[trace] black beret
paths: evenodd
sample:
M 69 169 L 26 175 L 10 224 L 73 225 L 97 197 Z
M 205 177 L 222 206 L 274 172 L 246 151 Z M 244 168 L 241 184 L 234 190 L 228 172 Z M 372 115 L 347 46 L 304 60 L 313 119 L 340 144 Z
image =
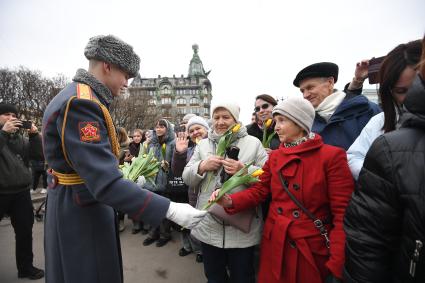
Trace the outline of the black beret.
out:
M 321 63 L 316 63 L 308 66 L 301 70 L 296 76 L 293 82 L 294 86 L 299 87 L 300 83 L 303 79 L 310 78 L 328 77 L 332 77 L 334 78 L 334 82 L 337 82 L 338 76 L 338 65 L 335 64 L 330 62 L 319 62 Z
M 0 115 L 8 113 L 13 113 L 17 115 L 18 115 L 18 111 L 16 107 L 13 105 L 4 103 L 0 103 Z

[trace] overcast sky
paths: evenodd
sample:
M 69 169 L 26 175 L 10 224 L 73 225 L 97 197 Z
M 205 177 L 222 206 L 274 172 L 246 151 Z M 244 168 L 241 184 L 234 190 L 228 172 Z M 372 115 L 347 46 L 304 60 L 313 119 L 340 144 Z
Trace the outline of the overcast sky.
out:
M 20 65 L 37 70 L 50 77 L 60 73 L 72 78 L 77 68 L 87 68 L 87 62 L 83 54 L 83 50 L 90 37 L 99 34 L 114 34 L 132 45 L 141 58 L 141 77 L 173 76 L 187 75 L 189 63 L 192 56 L 192 44 L 197 42 L 205 70 L 212 70 L 209 77 L 212 83 L 213 103 L 230 99 L 238 102 L 242 108 L 241 119 L 245 124 L 249 121 L 256 94 L 267 93 L 276 97 L 298 94 L 299 90 L 292 85 L 292 81 L 299 70 L 312 63 L 330 61 L 337 63 L 341 69 L 336 87 L 340 88 L 353 77 L 355 64 L 359 59 L 383 56 L 398 44 L 423 37 L 425 30 L 425 0 L 372 0 L 333 1 L 301 0 L 293 1 L 275 0 L 216 0 L 212 1 L 194 0 L 141 0 L 137 1 L 123 0 L 67 0 L 0 0 L 0 67 L 14 68 Z

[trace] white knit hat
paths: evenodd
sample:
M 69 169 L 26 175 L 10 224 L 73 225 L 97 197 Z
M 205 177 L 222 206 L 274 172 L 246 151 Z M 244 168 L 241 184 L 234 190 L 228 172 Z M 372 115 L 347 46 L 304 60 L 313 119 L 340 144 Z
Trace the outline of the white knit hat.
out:
M 196 114 L 190 113 L 188 114 L 187 114 L 183 117 L 182 122 L 183 123 L 187 123 L 190 119 L 191 118 L 195 116 L 196 116 Z
M 299 96 L 291 96 L 280 103 L 273 108 L 272 113 L 273 115 L 278 114 L 282 115 L 288 118 L 305 130 L 308 133 L 310 133 L 314 120 L 315 115 L 315 111 L 311 103 L 307 100 Z
M 230 112 L 230 113 L 236 121 L 239 121 L 240 108 L 239 105 L 233 102 L 222 102 L 224 103 L 220 103 L 214 106 L 212 109 L 211 115 L 215 114 L 214 113 L 217 108 L 224 108 Z
M 194 125 L 199 125 L 203 127 L 208 131 L 209 129 L 209 127 L 205 119 L 199 116 L 193 116 L 195 117 L 190 118 L 186 126 L 187 126 L 187 131 L 189 131 L 190 127 Z

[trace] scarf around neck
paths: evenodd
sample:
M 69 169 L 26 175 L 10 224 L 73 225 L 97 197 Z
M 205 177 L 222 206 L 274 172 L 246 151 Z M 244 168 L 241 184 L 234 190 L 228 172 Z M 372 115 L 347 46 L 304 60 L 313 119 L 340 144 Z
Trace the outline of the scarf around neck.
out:
M 90 86 L 94 91 L 96 95 L 103 105 L 104 104 L 107 108 L 110 105 L 113 99 L 113 96 L 110 90 L 102 83 L 95 77 L 90 73 L 83 69 L 78 69 L 73 79 L 73 81 L 86 84 Z
M 314 139 L 315 138 L 315 134 L 312 132 L 311 131 L 308 135 L 301 138 L 295 141 L 288 143 L 284 143 L 284 147 L 288 148 L 290 147 L 294 147 L 299 145 L 305 142 L 310 139 Z
M 336 91 L 328 96 L 317 106 L 315 110 L 317 114 L 318 114 L 328 122 L 338 106 L 339 106 L 345 97 L 346 96 L 345 92 L 337 90 Z

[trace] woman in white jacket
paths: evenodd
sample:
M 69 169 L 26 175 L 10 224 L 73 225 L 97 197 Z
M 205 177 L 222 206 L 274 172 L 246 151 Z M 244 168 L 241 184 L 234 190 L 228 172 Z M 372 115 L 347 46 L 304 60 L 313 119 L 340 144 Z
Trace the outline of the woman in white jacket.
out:
M 367 125 L 363 129 L 361 133 L 347 151 L 347 157 L 350 169 L 354 178 L 357 180 L 367 152 L 375 139 L 382 134 L 398 129 L 400 125 L 400 119 L 404 111 L 403 104 L 407 91 L 412 83 L 416 73 L 415 69 L 420 59 L 422 47 L 420 39 L 404 44 L 400 44 L 387 55 L 380 68 L 379 73 L 379 84 L 380 82 L 379 95 L 381 100 L 383 111 L 371 118 Z
M 239 148 L 238 160 L 229 159 L 215 155 L 217 144 L 221 136 L 231 127 L 239 121 L 239 106 L 232 103 L 222 103 L 212 108 L 212 127 L 208 134 L 208 138 L 200 141 L 192 157 L 183 172 L 183 179 L 189 187 L 200 187 L 197 208 L 202 208 L 207 202 L 212 192 L 220 186 L 220 178 L 222 169 L 231 176 L 241 169 L 245 163 L 253 161 L 255 166 L 262 167 L 268 157 L 266 152 L 258 139 L 247 134 L 245 126 L 242 126 L 233 145 Z M 192 230 L 192 236 L 201 241 L 204 264 L 204 271 L 209 283 L 231 282 L 251 283 L 255 281 L 254 262 L 254 247 L 260 242 L 262 226 L 261 210 L 257 209 L 256 215 L 252 220 L 250 232 L 245 233 L 232 226 L 227 226 L 219 219 L 209 214 Z M 216 172 L 208 183 L 207 173 L 212 171 Z M 246 186 L 239 186 L 234 191 L 246 190 Z

